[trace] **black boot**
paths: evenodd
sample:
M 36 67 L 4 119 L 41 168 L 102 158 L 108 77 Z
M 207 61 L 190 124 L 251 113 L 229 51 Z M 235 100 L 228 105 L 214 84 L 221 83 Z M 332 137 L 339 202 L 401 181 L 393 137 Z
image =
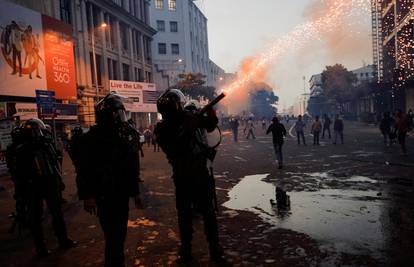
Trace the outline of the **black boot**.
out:
M 77 244 L 77 242 L 68 238 L 65 238 L 67 239 L 59 240 L 59 247 L 63 249 L 67 249 L 75 247 Z
M 191 249 L 191 245 L 184 244 L 182 245 L 181 245 L 179 250 L 178 252 L 178 256 L 177 263 L 181 264 L 190 262 L 192 260 Z
M 224 256 L 224 251 L 220 244 L 212 244 L 214 245 L 209 245 L 209 247 L 210 259 L 215 262 L 223 262 L 225 261 Z
M 46 245 L 45 244 L 39 245 L 41 244 L 37 245 L 36 246 L 36 252 L 38 256 L 38 257 L 43 258 L 48 256 L 49 254 L 50 256 L 51 251 L 47 249 Z

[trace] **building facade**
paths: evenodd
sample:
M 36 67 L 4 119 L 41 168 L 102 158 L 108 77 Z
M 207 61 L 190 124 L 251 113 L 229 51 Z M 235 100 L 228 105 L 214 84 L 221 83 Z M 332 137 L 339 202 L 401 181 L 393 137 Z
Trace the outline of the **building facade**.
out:
M 356 85 L 359 85 L 365 83 L 369 83 L 373 82 L 376 78 L 375 67 L 374 65 L 366 65 L 364 66 L 351 71 L 355 74 L 357 80 Z
M 310 94 L 309 93 L 306 93 L 302 94 L 296 98 L 294 103 L 293 106 L 293 113 L 292 115 L 296 116 L 303 115 L 307 114 L 308 103 L 310 96 Z
M 378 83 L 387 84 L 388 86 L 382 87 L 389 91 L 392 99 L 390 100 L 392 109 L 406 109 L 413 108 L 411 103 L 414 103 L 414 88 L 413 84 L 414 76 L 414 37 L 413 33 L 414 17 L 414 2 L 410 0 L 371 0 L 372 12 L 373 54 L 376 75 Z
M 323 92 L 322 87 L 322 74 L 314 74 L 316 75 L 312 75 L 309 81 L 309 87 L 310 95 L 313 96 L 317 96 L 321 94 Z
M 74 49 L 79 110 L 79 122 L 85 126 L 90 126 L 95 122 L 94 109 L 95 102 L 109 93 L 109 80 L 116 80 L 144 82 L 153 83 L 153 73 L 151 40 L 156 31 L 150 27 L 149 10 L 150 3 L 146 0 L 41 0 L 37 1 L 31 0 L 8 0 L 10 1 L 62 21 L 73 26 Z M 132 114 L 134 120 L 139 124 L 148 124 L 149 116 L 155 117 L 155 114 Z
M 220 89 L 220 87 L 224 86 L 225 78 L 226 71 L 223 69 L 211 60 L 209 60 L 209 72 L 207 78 L 208 78 L 207 83 L 208 85 L 216 87 L 218 89 Z
M 151 24 L 157 31 L 152 44 L 153 54 L 155 80 L 159 88 L 165 89 L 176 84 L 179 79 L 178 75 L 182 73 L 202 73 L 206 78 L 206 85 L 215 86 L 220 74 L 224 72 L 215 64 L 209 58 L 209 53 L 207 27 L 207 19 L 194 2 L 193 0 L 152 0 L 150 10 Z

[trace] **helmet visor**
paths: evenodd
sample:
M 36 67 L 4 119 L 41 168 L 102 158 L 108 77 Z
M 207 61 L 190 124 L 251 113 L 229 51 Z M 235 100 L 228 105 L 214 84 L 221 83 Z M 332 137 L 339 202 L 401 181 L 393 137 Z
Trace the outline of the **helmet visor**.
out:
M 126 123 L 124 122 L 128 122 L 128 116 L 126 111 L 124 110 L 126 109 L 117 109 L 115 113 L 115 117 L 121 122 Z

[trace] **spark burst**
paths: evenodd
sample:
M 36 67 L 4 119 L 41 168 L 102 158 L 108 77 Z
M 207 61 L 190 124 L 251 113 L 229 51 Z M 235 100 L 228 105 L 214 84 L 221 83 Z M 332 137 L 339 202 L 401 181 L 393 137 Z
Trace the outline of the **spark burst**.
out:
M 288 34 L 278 39 L 270 45 L 269 49 L 254 57 L 254 65 L 247 73 L 243 71 L 243 75 L 238 75 L 237 79 L 221 90 L 228 95 L 233 93 L 238 89 L 244 87 L 255 80 L 255 79 L 263 70 L 276 61 L 289 51 L 296 50 L 302 47 L 313 40 L 318 40 L 322 34 L 335 31 L 335 28 L 341 23 L 345 23 L 346 19 L 358 14 L 369 14 L 370 10 L 370 0 L 321 0 L 321 4 L 325 7 L 325 12 L 320 16 L 308 22 L 298 26 Z

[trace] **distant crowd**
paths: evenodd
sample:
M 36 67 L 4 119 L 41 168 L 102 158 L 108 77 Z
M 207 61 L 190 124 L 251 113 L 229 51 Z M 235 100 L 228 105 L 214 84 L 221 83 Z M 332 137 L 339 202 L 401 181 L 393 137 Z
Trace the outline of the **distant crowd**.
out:
M 242 127 L 243 136 L 247 139 L 256 139 L 256 131 L 259 127 L 267 134 L 273 133 L 273 142 L 279 168 L 283 167 L 282 148 L 287 132 L 282 122 L 289 124 L 291 120 L 295 122 L 290 130 L 295 131 L 298 145 L 307 145 L 305 130 L 310 123 L 309 131 L 312 137 L 314 146 L 320 146 L 320 139 L 328 138 L 335 145 L 340 144 L 344 144 L 344 134 L 345 124 L 340 115 L 335 115 L 333 121 L 328 114 L 324 114 L 322 117 L 318 116 L 312 117 L 306 114 L 295 117 L 287 115 L 274 117 L 270 121 L 264 117 L 258 120 L 253 117 L 237 116 L 222 119 L 222 127 L 232 130 L 234 142 L 238 142 L 239 138 L 239 128 Z M 385 112 L 382 117 L 378 122 L 380 131 L 384 138 L 384 143 L 387 147 L 398 142 L 401 148 L 402 155 L 407 156 L 406 136 L 413 129 L 414 121 L 414 113 L 410 109 L 407 114 L 399 110 L 394 113 Z

